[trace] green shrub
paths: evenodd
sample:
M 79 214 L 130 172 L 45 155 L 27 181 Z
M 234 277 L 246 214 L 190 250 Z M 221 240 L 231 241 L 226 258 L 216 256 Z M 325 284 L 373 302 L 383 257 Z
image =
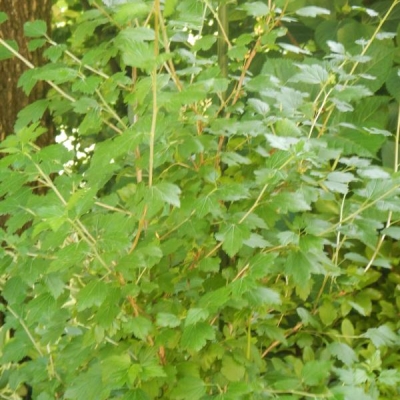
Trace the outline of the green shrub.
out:
M 166 0 L 162 3 L 142 0 L 107 8 L 98 3 L 80 16 L 68 46 L 51 41 L 41 20 L 26 24 L 26 36 L 47 41 L 48 65 L 25 72 L 19 83 L 27 93 L 37 80 L 49 80 L 54 88 L 48 98 L 32 104 L 20 113 L 15 132 L 1 143 L 0 176 L 0 213 L 9 217 L 1 234 L 1 284 L 5 322 L 0 331 L 0 397 L 14 400 L 24 383 L 32 387 L 34 399 L 282 399 L 393 399 L 400 396 L 399 298 L 400 178 L 397 159 L 400 125 L 390 126 L 390 109 L 397 118 L 400 83 L 397 67 L 399 50 L 396 44 L 399 1 L 377 3 L 376 11 L 335 2 L 326 9 L 306 2 L 248 2 L 229 4 L 230 32 L 222 27 L 224 6 L 208 0 Z M 60 142 L 41 149 L 33 142 L 44 130 L 37 121 L 48 108 L 61 128 L 75 140 L 72 151 Z M 382 165 L 381 148 L 390 149 L 392 165 Z M 46 192 L 39 195 L 31 185 L 41 185 Z M 80 159 L 77 150 L 91 147 Z

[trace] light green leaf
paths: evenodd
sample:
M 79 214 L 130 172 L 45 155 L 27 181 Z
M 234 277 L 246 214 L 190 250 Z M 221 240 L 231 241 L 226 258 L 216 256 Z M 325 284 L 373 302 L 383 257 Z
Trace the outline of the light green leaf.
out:
M 282 49 L 296 54 L 300 54 L 311 55 L 311 52 L 306 49 L 287 43 L 280 42 L 278 44 Z
M 269 8 L 266 4 L 259 1 L 255 1 L 257 2 L 248 2 L 240 6 L 240 9 L 244 11 L 249 15 L 255 17 L 259 17 L 267 15 L 269 12 Z
M 123 386 L 127 382 L 129 369 L 131 365 L 130 357 L 128 353 L 119 355 L 114 355 L 104 358 L 101 362 L 101 366 L 102 378 L 104 382 L 111 385 L 112 387 L 117 388 Z
M 52 81 L 55 83 L 59 84 L 67 82 L 75 82 L 78 77 L 78 71 L 72 68 L 68 68 L 63 66 L 58 66 L 54 64 L 50 64 L 47 66 L 41 67 L 40 69 L 36 69 L 34 73 L 34 78 L 37 80 L 41 80 Z
M 102 398 L 102 391 L 104 387 L 102 380 L 102 376 L 101 369 L 99 363 L 94 365 L 90 366 L 88 370 L 84 372 L 80 372 L 72 381 L 69 385 L 64 395 L 64 399 L 83 400 L 98 400 Z
M 86 77 L 84 78 L 80 77 L 73 83 L 72 87 L 73 91 L 79 91 L 85 94 L 93 94 L 102 82 L 101 78 L 97 76 L 89 76 L 91 77 Z
M 337 310 L 334 305 L 330 302 L 328 301 L 324 301 L 322 305 L 319 307 L 318 311 L 321 321 L 327 326 L 331 325 L 333 322 L 337 317 Z
M 392 68 L 386 80 L 385 84 L 388 91 L 396 100 L 399 104 L 400 102 L 400 77 L 399 72 L 400 70 L 397 68 Z
M 231 357 L 227 356 L 225 356 L 222 360 L 222 364 L 221 371 L 222 375 L 226 378 L 231 382 L 237 382 L 241 381 L 244 377 L 246 370 L 244 366 L 240 364 Z
M 156 321 L 156 325 L 160 326 L 161 327 L 169 327 L 174 328 L 180 325 L 181 321 L 175 314 L 161 312 L 157 314 Z
M 19 140 L 22 144 L 24 144 L 35 141 L 38 137 L 46 131 L 47 130 L 43 127 L 38 124 L 40 123 L 34 123 L 28 126 L 21 126 L 20 130 L 17 131 L 17 136 Z M 10 137 L 11 140 L 14 137 Z
M 379 383 L 380 383 L 386 386 L 390 386 L 397 387 L 400 383 L 400 372 L 396 369 L 386 369 L 388 370 L 383 370 L 380 374 L 378 379 Z
M 320 15 L 330 15 L 330 10 L 323 8 L 315 6 L 307 6 L 296 10 L 296 14 L 300 16 L 314 18 Z
M 32 344 L 29 339 L 27 335 L 22 332 L 17 332 L 14 337 L 7 341 L 2 348 L 2 352 L 1 363 L 10 363 L 14 362 L 16 363 L 20 361 L 29 354 L 32 350 Z
M 381 232 L 384 234 L 396 240 L 400 240 L 400 227 L 391 226 L 391 227 L 386 228 Z
M 201 308 L 190 308 L 188 312 L 185 321 L 185 327 L 186 327 L 190 325 L 196 324 L 197 322 L 206 320 L 209 316 L 209 312 L 205 309 Z
M 296 311 L 300 318 L 303 324 L 306 326 L 310 325 L 315 328 L 320 329 L 321 329 L 321 326 L 314 316 L 307 310 L 305 308 L 299 307 L 296 310 Z
M 154 51 L 153 45 L 146 42 L 139 42 L 141 41 L 134 42 L 130 42 L 124 41 L 119 47 L 122 53 L 122 57 L 125 64 L 128 66 L 146 69 L 148 69 L 154 66 L 156 61 Z
M 248 104 L 259 114 L 263 116 L 265 116 L 270 110 L 270 106 L 266 103 L 256 98 L 251 98 L 247 100 Z
M 338 54 L 343 54 L 344 56 L 345 52 L 346 52 L 344 47 L 343 44 L 329 40 L 328 39 L 327 43 L 331 51 Z
M 65 289 L 65 282 L 62 280 L 60 275 L 53 273 L 46 275 L 44 279 L 46 285 L 49 291 L 56 300 L 64 291 Z
M 366 54 L 370 59 L 368 62 L 360 63 L 356 71 L 358 74 L 369 75 L 377 78 L 375 79 L 369 79 L 361 78 L 358 84 L 362 84 L 373 92 L 377 91 L 385 82 L 392 68 L 394 49 L 383 42 L 373 41 Z
M 348 304 L 359 313 L 364 316 L 367 316 L 368 314 L 367 310 L 361 305 L 359 303 L 352 301 L 348 301 Z
M 354 327 L 352 323 L 349 319 L 346 318 L 342 320 L 341 327 L 341 331 L 345 339 L 348 343 L 351 343 L 355 334 L 355 332 Z
M 57 304 L 55 299 L 52 294 L 48 293 L 43 293 L 33 299 L 29 302 L 28 311 L 28 320 L 37 322 L 43 319 L 51 318 L 52 315 L 57 312 Z
M 28 46 L 28 50 L 30 51 L 34 51 L 45 45 L 47 43 L 46 39 L 34 39 L 30 41 L 29 40 Z
M 179 196 L 181 192 L 180 188 L 177 185 L 165 182 L 161 182 L 153 186 L 151 189 L 155 196 L 160 198 L 167 203 L 173 205 L 171 206 L 180 207 L 180 201 Z
M 346 172 L 335 171 L 328 174 L 327 179 L 324 183 L 327 188 L 334 192 L 336 192 L 344 194 L 348 192 L 348 183 L 353 181 L 356 180 L 356 179 L 353 174 Z
M 245 157 L 237 153 L 233 152 L 224 152 L 223 154 L 222 152 L 221 160 L 229 166 L 231 166 L 243 164 L 251 164 L 251 160 L 247 157 Z
M 14 57 L 14 55 L 12 52 L 2 45 L 0 45 L 0 61 L 8 59 Z M 9 47 L 10 47 L 17 52 L 19 48 L 17 42 L 14 40 L 5 40 L 5 41 Z M 33 73 L 33 70 L 27 70 L 29 71 L 25 71 L 25 73 L 21 75 L 21 77 L 25 74 L 29 72 Z M 35 81 L 34 80 L 34 82 L 30 82 L 33 87 L 35 83 Z
M 93 189 L 85 188 L 81 188 L 74 192 L 69 199 L 66 208 L 74 211 L 74 216 L 80 216 L 85 213 L 89 211 L 95 201 L 95 196 L 98 188 L 91 188 Z
M 154 30 L 146 27 L 136 27 L 134 28 L 130 27 L 121 31 L 118 36 L 124 41 L 132 41 L 132 44 L 135 44 L 136 42 L 145 41 L 150 41 L 154 40 L 155 36 L 155 34 Z
M 217 37 L 213 35 L 206 35 L 196 40 L 191 50 L 196 51 L 194 52 L 201 50 L 207 51 L 208 50 L 213 46 L 217 39 Z M 176 0 L 166 0 L 169 1 L 178 1 Z
M 249 238 L 250 234 L 247 228 L 239 224 L 229 224 L 224 227 L 220 232 L 215 234 L 215 238 L 219 241 L 223 242 L 222 247 L 227 253 L 231 258 L 240 250 L 243 245 L 243 241 L 248 238 Z
M 133 318 L 129 321 L 129 329 L 131 329 L 134 336 L 141 340 L 145 341 L 151 332 L 153 328 L 152 322 L 148 319 L 144 317 L 140 316 Z
M 361 169 L 357 171 L 360 176 L 366 179 L 390 179 L 390 175 L 387 171 L 377 166 L 376 167 L 372 167 L 363 169 Z
M 165 0 L 164 7 L 164 17 L 166 17 L 166 18 L 173 14 L 174 11 L 176 7 L 177 1 L 178 0 Z
M 45 21 L 41 20 L 35 20 L 37 21 L 30 22 L 26 22 L 24 25 L 24 32 L 26 36 L 31 37 L 38 37 L 43 36 L 46 34 L 47 30 L 47 26 Z
M 249 298 L 251 302 L 254 306 L 277 305 L 280 305 L 282 302 L 279 293 L 271 289 L 264 287 L 258 287 L 252 289 L 246 293 L 246 298 Z
M 136 0 L 133 2 L 130 1 L 125 4 L 119 5 L 116 12 L 113 17 L 117 23 L 123 25 L 131 22 L 135 20 L 135 18 L 141 17 L 146 15 L 150 10 L 150 6 L 141 0 Z
M 0 14 L 0 24 L 1 24 L 9 19 L 8 18 L 8 17 L 6 13 L 1 11 Z
M 329 352 L 333 355 L 339 360 L 343 362 L 346 366 L 350 366 L 355 363 L 358 359 L 357 355 L 353 349 L 348 345 L 344 343 L 336 342 L 332 342 L 328 347 Z
M 219 199 L 225 201 L 237 201 L 243 199 L 245 199 L 249 197 L 249 191 L 245 184 L 233 183 L 229 183 L 231 184 L 224 185 L 220 187 L 217 193 Z
M 166 373 L 161 365 L 159 365 L 158 360 L 153 359 L 142 364 L 142 371 L 141 377 L 144 381 L 149 380 L 152 378 L 165 377 L 166 377 Z
M 87 112 L 83 120 L 79 126 L 79 134 L 82 135 L 89 135 L 97 133 L 101 130 L 103 125 L 100 113 L 98 109 L 92 109 Z
M 271 206 L 275 209 L 277 213 L 281 214 L 285 214 L 289 212 L 307 211 L 311 209 L 310 201 L 306 198 L 304 193 L 300 190 L 292 193 L 286 191 L 278 194 L 271 199 Z
M 391 328 L 387 325 L 383 325 L 377 328 L 371 328 L 366 331 L 362 336 L 370 339 L 374 345 L 378 348 L 384 346 L 391 347 L 396 346 L 400 343 L 399 336 L 393 332 Z
M 249 238 L 244 240 L 243 243 L 251 248 L 265 248 L 271 246 L 272 246 L 271 243 L 266 240 L 260 235 L 255 233 L 251 233 Z
M 21 303 L 23 302 L 26 296 L 27 286 L 19 276 L 15 276 L 8 279 L 3 286 L 2 290 L 2 294 L 3 298 L 7 301 L 7 303 L 11 305 Z
M 287 151 L 288 150 L 292 147 L 299 142 L 300 138 L 290 137 L 284 137 L 276 136 L 272 134 L 265 134 L 265 136 L 271 146 L 272 147 L 276 149 L 283 150 Z
M 77 296 L 77 309 L 80 311 L 84 310 L 93 306 L 100 307 L 104 301 L 108 294 L 109 290 L 109 286 L 102 281 L 98 280 L 93 280 L 88 283 L 85 287 L 80 290 Z
M 329 375 L 330 371 L 331 363 L 328 361 L 313 360 L 306 363 L 303 368 L 301 373 L 302 379 L 306 385 L 311 386 L 318 386 L 325 382 Z
M 18 117 L 15 126 L 15 130 L 18 131 L 22 129 L 25 126 L 32 122 L 35 122 L 41 119 L 49 104 L 49 100 L 45 99 L 41 99 L 34 102 L 28 105 L 24 108 L 18 113 Z
M 208 343 L 206 342 L 215 339 L 215 331 L 213 327 L 208 324 L 204 322 L 199 322 L 199 323 L 192 325 L 187 326 L 184 328 L 181 340 L 181 346 L 189 351 L 193 351 L 198 352 Z
M 291 137 L 298 137 L 302 135 L 302 132 L 295 122 L 287 118 L 282 118 L 276 122 L 275 129 L 275 131 L 278 136 Z
M 212 258 L 208 257 L 203 259 L 199 262 L 198 267 L 201 271 L 206 272 L 218 272 L 220 269 L 221 260 L 217 257 Z
M 173 390 L 171 394 L 172 399 L 183 400 L 189 399 L 198 400 L 202 398 L 206 393 L 206 386 L 203 380 L 197 377 L 192 376 L 188 376 L 179 380 L 176 387 Z
M 307 65 L 300 64 L 296 64 L 297 67 L 301 69 L 301 72 L 296 74 L 290 80 L 294 82 L 301 82 L 311 84 L 323 84 L 329 79 L 329 74 L 327 70 L 321 66 L 317 64 Z

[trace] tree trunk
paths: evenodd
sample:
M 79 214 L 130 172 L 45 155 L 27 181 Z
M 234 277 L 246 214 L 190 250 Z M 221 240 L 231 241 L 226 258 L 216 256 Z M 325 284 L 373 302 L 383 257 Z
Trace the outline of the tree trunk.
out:
M 18 113 L 27 105 L 46 96 L 48 88 L 44 81 L 39 81 L 32 90 L 29 96 L 24 93 L 22 89 L 18 88 L 18 80 L 22 73 L 28 68 L 22 61 L 15 57 L 0 61 L 0 140 L 4 140 L 5 137 L 14 132 L 14 126 Z M 43 65 L 43 60 L 42 49 L 29 53 L 27 45 L 28 41 L 24 36 L 24 31 L 23 27 L 25 22 L 41 19 L 45 21 L 49 31 L 51 27 L 52 7 L 52 0 L 20 0 L 16 1 L 8 0 L 0 0 L 0 11 L 5 12 L 8 16 L 8 20 L 0 25 L 0 37 L 5 40 L 14 40 L 18 43 L 19 53 L 36 66 Z M 47 133 L 41 135 L 36 143 L 40 146 L 45 146 L 53 141 L 54 133 L 53 125 L 49 114 L 47 112 L 42 120 L 42 124 L 47 128 Z M 7 219 L 7 215 L 0 215 L 0 227 L 3 227 Z M 0 311 L 0 326 L 4 325 L 4 315 Z M 0 296 L 0 303 L 4 303 L 4 299 Z
M 27 68 L 24 63 L 15 57 L 6 60 L 0 61 L 0 104 L 3 106 L 0 114 L 0 140 L 2 140 L 14 131 L 14 126 L 18 112 L 30 103 L 45 97 L 48 88 L 45 82 L 39 81 L 32 90 L 28 97 L 21 89 L 17 87 L 19 77 Z M 43 64 L 43 49 L 39 49 L 33 52 L 29 52 L 27 45 L 29 39 L 24 37 L 24 31 L 23 27 L 25 22 L 41 19 L 45 21 L 48 27 L 48 33 L 51 28 L 51 15 L 52 0 L 24 0 L 20 1 L 0 0 L 0 11 L 5 12 L 8 16 L 8 20 L 0 25 L 0 37 L 5 40 L 9 39 L 17 42 L 20 54 L 30 61 L 33 65 L 38 66 Z M 48 129 L 48 133 L 41 136 L 38 141 L 39 146 L 44 146 L 52 141 L 54 130 L 48 114 L 42 120 L 43 125 Z

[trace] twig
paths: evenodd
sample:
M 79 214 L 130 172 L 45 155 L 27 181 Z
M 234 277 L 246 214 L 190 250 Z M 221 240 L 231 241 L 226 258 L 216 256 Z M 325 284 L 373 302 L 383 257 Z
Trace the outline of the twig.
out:
M 31 333 L 29 329 L 26 325 L 24 321 L 22 319 L 13 309 L 10 305 L 7 305 L 6 307 L 10 312 L 18 321 L 21 325 L 32 343 L 36 350 L 42 358 L 44 355 L 38 344 L 36 342 Z

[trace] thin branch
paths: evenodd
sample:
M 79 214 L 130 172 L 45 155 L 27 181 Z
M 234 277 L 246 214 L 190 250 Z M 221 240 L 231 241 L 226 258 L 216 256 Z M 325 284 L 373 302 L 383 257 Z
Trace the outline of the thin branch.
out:
M 7 44 L 4 40 L 0 38 L 0 45 L 4 46 L 7 49 L 15 56 L 19 59 L 27 66 L 31 69 L 34 69 L 35 67 L 31 62 L 24 57 L 17 51 Z M 54 89 L 63 97 L 68 100 L 72 103 L 76 103 L 76 99 L 72 96 L 68 94 L 56 84 L 54 82 L 47 80 L 43 80 L 48 84 Z M 120 134 L 123 132 L 120 129 L 108 121 L 104 118 L 102 118 L 102 122 L 109 126 L 115 131 Z M 111 114 L 115 117 L 114 113 Z M 106 109 L 109 111 L 109 107 Z
M 7 305 L 6 307 L 10 312 L 18 321 L 23 328 L 33 345 L 34 347 L 41 357 L 45 356 L 44 355 L 39 346 L 36 342 L 29 329 L 23 320 L 13 309 L 10 305 Z
M 281 344 L 281 341 L 277 340 L 276 340 L 262 353 L 262 358 L 266 357 L 269 352 L 271 351 L 280 344 Z M 303 326 L 303 322 L 299 322 L 295 327 L 291 329 L 285 334 L 285 338 L 286 338 L 300 330 Z
M 398 114 L 396 132 L 394 151 L 395 151 L 394 158 L 394 173 L 397 173 L 399 168 L 399 152 L 400 130 L 400 104 L 398 110 Z M 372 265 L 378 255 L 386 237 L 386 234 L 382 234 L 379 239 L 374 252 L 370 260 L 364 270 L 366 273 Z M 392 221 L 392 211 L 389 211 L 387 220 L 384 228 L 390 228 Z
M 204 0 L 206 5 L 210 10 L 218 24 L 221 33 L 229 49 L 232 47 L 232 46 L 229 39 L 227 34 L 222 23 L 221 22 L 217 12 L 213 9 L 208 0 Z
M 19 59 L 27 66 L 31 69 L 34 69 L 35 67 L 31 62 L 24 57 L 17 51 L 7 44 L 7 42 L 0 38 L 0 44 L 2 45 L 8 50 L 15 56 Z M 45 80 L 46 84 L 47 83 L 65 98 L 72 102 L 72 103 L 76 102 L 76 99 L 69 95 L 58 86 L 51 81 Z
M 157 102 L 157 65 L 155 65 L 151 73 L 152 91 L 152 116 L 150 133 L 149 142 L 149 171 L 148 186 L 151 188 L 153 184 L 154 152 L 155 138 L 156 129 L 157 125 L 158 107 Z M 159 24 L 160 4 L 160 0 L 155 0 L 154 5 L 154 29 L 155 33 L 154 48 L 154 52 L 155 64 L 159 53 Z

